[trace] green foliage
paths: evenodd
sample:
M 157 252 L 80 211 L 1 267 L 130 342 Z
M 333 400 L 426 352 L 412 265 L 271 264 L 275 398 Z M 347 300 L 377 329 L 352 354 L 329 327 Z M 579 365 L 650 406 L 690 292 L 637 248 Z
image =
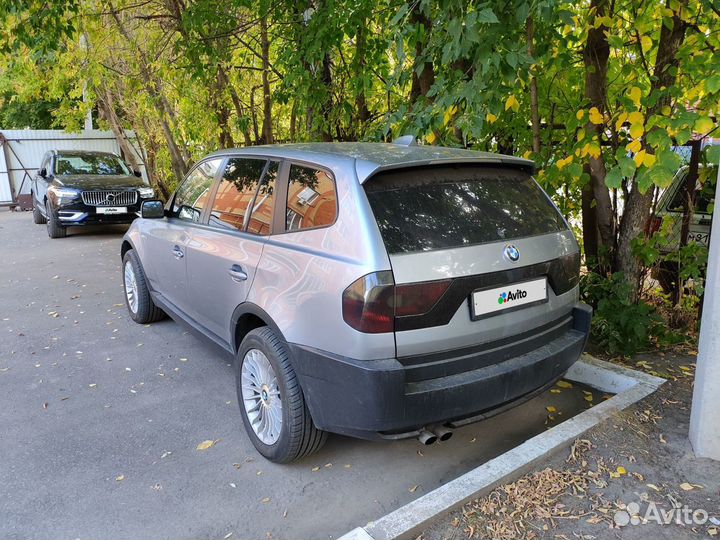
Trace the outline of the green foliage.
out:
M 666 339 L 670 337 L 663 320 L 653 306 L 643 301 L 635 303 L 632 299 L 630 286 L 621 273 L 617 272 L 607 278 L 596 273 L 591 272 L 581 277 L 581 299 L 594 307 L 594 313 L 591 332 L 594 340 L 610 354 L 630 355 L 648 348 L 652 339 Z
M 5 129 L 53 129 L 53 113 L 60 105 L 60 101 L 33 101 L 25 102 L 13 98 L 17 97 L 11 94 L 6 94 L 0 98 L 0 128 Z

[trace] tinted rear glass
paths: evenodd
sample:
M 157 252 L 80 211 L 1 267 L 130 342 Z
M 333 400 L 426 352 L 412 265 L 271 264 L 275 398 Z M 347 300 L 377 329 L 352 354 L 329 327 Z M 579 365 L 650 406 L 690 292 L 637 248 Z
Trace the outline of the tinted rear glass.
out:
M 556 232 L 567 229 L 564 220 L 529 174 L 518 170 L 472 166 L 442 167 L 407 169 L 380 173 L 366 182 L 364 187 L 388 252 L 397 253 L 437 250 L 507 240 Z
M 698 170 L 698 187 L 695 192 L 694 211 L 695 214 L 709 214 L 708 208 L 710 204 L 714 203 L 715 183 L 717 176 L 717 167 L 703 167 Z M 685 184 L 688 172 L 687 168 L 679 180 L 676 192 L 667 207 L 667 211 L 678 212 L 684 212 L 684 199 L 686 195 Z

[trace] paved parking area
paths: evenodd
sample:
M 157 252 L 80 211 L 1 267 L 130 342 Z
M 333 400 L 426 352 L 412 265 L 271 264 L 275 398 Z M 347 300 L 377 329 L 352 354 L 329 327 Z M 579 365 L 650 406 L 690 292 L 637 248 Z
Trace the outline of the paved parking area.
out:
M 587 407 L 579 388 L 541 396 L 500 416 L 456 431 L 452 440 L 425 448 L 414 440 L 389 443 L 366 442 L 334 435 L 320 453 L 292 465 L 275 465 L 261 459 L 245 435 L 236 399 L 233 372 L 226 357 L 170 320 L 147 326 L 135 325 L 126 315 L 121 281 L 119 251 L 123 228 L 71 230 L 67 239 L 49 240 L 43 226 L 33 225 L 31 214 L 0 211 L 0 538 L 86 538 L 332 538 L 389 512 L 546 429 L 547 406 L 556 406 L 558 422 Z M 195 450 L 205 439 L 217 442 L 206 451 Z

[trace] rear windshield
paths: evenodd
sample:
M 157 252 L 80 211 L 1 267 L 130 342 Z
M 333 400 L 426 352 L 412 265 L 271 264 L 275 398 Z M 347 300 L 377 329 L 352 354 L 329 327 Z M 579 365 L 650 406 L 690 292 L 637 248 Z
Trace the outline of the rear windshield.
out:
M 406 169 L 380 173 L 367 181 L 364 187 L 388 252 L 399 253 L 436 250 L 515 239 L 561 231 L 567 228 L 563 219 L 542 190 L 526 172 L 504 168 L 469 166 L 444 166 L 438 167 Z
M 703 167 L 698 170 L 698 186 L 695 192 L 694 211 L 695 214 L 709 214 L 708 208 L 710 204 L 714 202 L 715 186 L 715 180 L 717 177 L 717 167 Z M 672 212 L 684 212 L 684 202 L 686 190 L 685 183 L 689 169 L 685 169 L 685 174 L 681 174 L 675 194 L 666 209 Z

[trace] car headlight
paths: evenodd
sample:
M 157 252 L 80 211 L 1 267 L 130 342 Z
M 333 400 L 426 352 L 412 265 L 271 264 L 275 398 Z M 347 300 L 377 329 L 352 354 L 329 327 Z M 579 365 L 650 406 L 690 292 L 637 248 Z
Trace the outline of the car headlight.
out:
M 143 198 L 150 198 L 154 196 L 154 189 L 151 187 L 142 187 L 137 189 L 140 197 Z
M 64 187 L 50 187 L 49 190 L 51 192 L 60 199 L 71 200 L 77 198 L 80 194 L 80 190 Z

